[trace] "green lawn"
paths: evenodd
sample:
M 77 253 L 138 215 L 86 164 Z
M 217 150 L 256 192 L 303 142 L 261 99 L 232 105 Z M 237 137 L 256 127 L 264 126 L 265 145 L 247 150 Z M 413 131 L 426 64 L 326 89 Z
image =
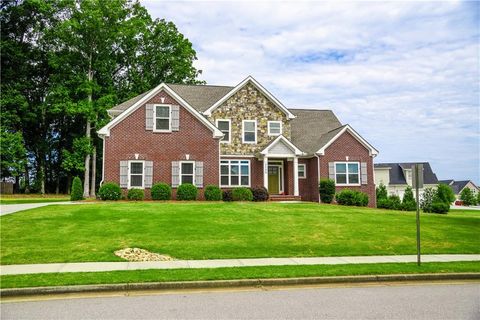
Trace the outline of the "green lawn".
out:
M 201 269 L 146 270 L 130 271 L 67 273 L 20 275 L 0 276 L 1 288 L 14 288 L 48 286 L 102 284 L 153 282 L 176 281 L 248 279 L 328 276 L 367 275 L 428 273 L 480 272 L 480 262 L 448 262 L 446 263 L 423 263 L 420 267 L 413 263 L 393 263 L 371 264 L 337 265 L 276 266 L 229 268 Z
M 359 255 L 415 254 L 415 214 L 374 209 L 315 204 L 311 203 L 295 204 L 261 203 L 196 203 L 124 202 L 69 206 L 48 206 L 0 217 L 1 247 L 1 264 L 103 261 L 123 261 L 112 253 L 116 250 L 127 247 L 138 247 L 168 255 L 178 259 L 246 258 L 261 257 L 292 257 Z M 422 253 L 480 253 L 480 212 L 457 210 L 446 215 L 422 214 Z

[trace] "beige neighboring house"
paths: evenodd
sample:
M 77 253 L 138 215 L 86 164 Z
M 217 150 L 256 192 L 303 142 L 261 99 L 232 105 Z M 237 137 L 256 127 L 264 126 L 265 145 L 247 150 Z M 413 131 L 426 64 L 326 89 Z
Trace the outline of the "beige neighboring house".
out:
M 374 164 L 375 182 L 377 187 L 381 184 L 385 185 L 389 195 L 398 195 L 402 200 L 407 186 L 412 187 L 412 166 L 417 163 L 411 162 L 413 163 L 380 163 Z M 420 197 L 423 193 L 423 190 L 428 187 L 435 188 L 439 182 L 436 175 L 428 162 L 416 162 L 423 164 L 423 169 L 424 187 L 420 191 Z
M 456 181 L 452 179 L 448 179 L 450 180 L 441 180 L 438 182 L 445 184 L 447 184 L 453 191 L 455 195 L 457 200 L 461 199 L 460 198 L 460 195 L 463 189 L 467 188 L 471 189 L 474 194 L 476 195 L 480 190 L 471 180 Z

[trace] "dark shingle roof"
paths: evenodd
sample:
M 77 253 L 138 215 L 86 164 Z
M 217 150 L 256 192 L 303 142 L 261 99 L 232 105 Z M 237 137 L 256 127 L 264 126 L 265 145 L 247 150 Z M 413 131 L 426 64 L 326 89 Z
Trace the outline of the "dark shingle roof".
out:
M 288 109 L 297 117 L 291 120 L 291 137 L 292 143 L 305 152 L 309 154 L 313 154 L 321 148 L 343 128 L 339 120 L 331 110 L 294 109 Z
M 453 183 L 455 181 L 452 179 L 449 179 L 445 180 L 439 180 L 439 183 L 441 183 L 449 185 Z
M 203 85 L 194 85 L 172 84 L 167 84 L 172 90 L 189 103 L 189 104 L 200 112 L 204 112 L 218 101 L 235 87 L 225 86 Z
M 410 162 L 408 163 L 380 163 L 374 164 L 374 168 L 390 168 L 389 173 L 390 180 L 390 184 L 407 184 L 403 171 L 405 169 L 411 169 L 412 165 L 418 163 L 423 164 L 424 172 L 424 184 L 437 184 L 438 180 L 436 175 L 433 171 L 429 163 L 427 162 Z
M 450 185 L 455 194 L 460 194 L 460 193 L 463 189 L 470 181 L 469 180 L 466 180 L 462 181 L 454 181 L 452 185 Z
M 108 110 L 108 111 L 116 116 L 117 115 L 118 115 L 127 109 L 138 101 L 151 91 L 150 89 L 149 91 L 145 92 L 126 101 L 125 101 L 118 105 Z

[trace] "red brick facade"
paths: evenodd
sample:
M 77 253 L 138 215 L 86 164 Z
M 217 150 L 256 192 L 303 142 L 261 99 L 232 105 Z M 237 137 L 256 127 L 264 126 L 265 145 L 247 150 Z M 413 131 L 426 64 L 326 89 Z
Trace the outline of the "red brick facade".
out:
M 197 119 L 186 108 L 180 107 L 180 130 L 175 132 L 161 133 L 146 130 L 146 109 L 144 104 L 116 125 L 110 129 L 110 137 L 105 137 L 104 182 L 119 182 L 120 177 L 120 160 L 135 160 L 135 154 L 139 154 L 138 159 L 153 161 L 153 183 L 160 182 L 171 183 L 171 162 L 186 160 L 187 153 L 191 161 L 204 161 L 203 182 L 204 186 L 211 184 L 218 185 L 219 165 L 219 140 L 214 138 L 212 131 Z M 165 99 L 163 103 L 167 104 L 178 105 L 176 101 L 166 93 L 162 91 L 146 103 L 162 103 L 161 98 Z M 145 189 L 146 198 L 150 198 L 150 189 Z M 200 192 L 201 199 L 204 192 Z
M 348 161 L 359 162 L 367 162 L 367 184 L 358 186 L 337 186 L 336 188 L 337 192 L 345 188 L 362 191 L 368 194 L 369 198 L 369 207 L 376 207 L 376 198 L 373 167 L 373 158 L 369 155 L 369 151 L 355 138 L 348 132 L 345 132 L 325 150 L 325 155 L 320 157 L 320 178 L 329 178 L 329 168 L 328 163 L 338 161 L 347 161 L 345 157 L 348 157 Z

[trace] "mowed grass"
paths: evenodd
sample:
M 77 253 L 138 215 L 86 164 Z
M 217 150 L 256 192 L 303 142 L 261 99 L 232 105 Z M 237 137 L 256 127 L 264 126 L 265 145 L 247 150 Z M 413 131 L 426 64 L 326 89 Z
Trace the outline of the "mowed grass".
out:
M 415 238 L 416 234 L 415 213 L 309 203 L 295 204 L 261 203 L 217 203 L 195 202 L 190 203 L 154 202 L 123 202 L 65 206 L 48 206 L 0 217 L 1 245 L 1 264 L 13 264 L 102 261 L 123 261 L 112 253 L 125 247 L 139 247 L 150 251 L 169 255 L 177 259 L 193 259 L 324 256 L 416 254 Z M 456 210 L 446 215 L 421 214 L 422 254 L 444 253 L 480 253 L 480 212 Z
M 34 203 L 55 202 L 66 201 L 70 201 L 70 196 L 62 194 L 56 195 L 58 194 L 43 194 L 45 195 L 37 194 L 16 194 L 12 195 L 1 195 L 0 200 L 0 204 L 15 204 Z

